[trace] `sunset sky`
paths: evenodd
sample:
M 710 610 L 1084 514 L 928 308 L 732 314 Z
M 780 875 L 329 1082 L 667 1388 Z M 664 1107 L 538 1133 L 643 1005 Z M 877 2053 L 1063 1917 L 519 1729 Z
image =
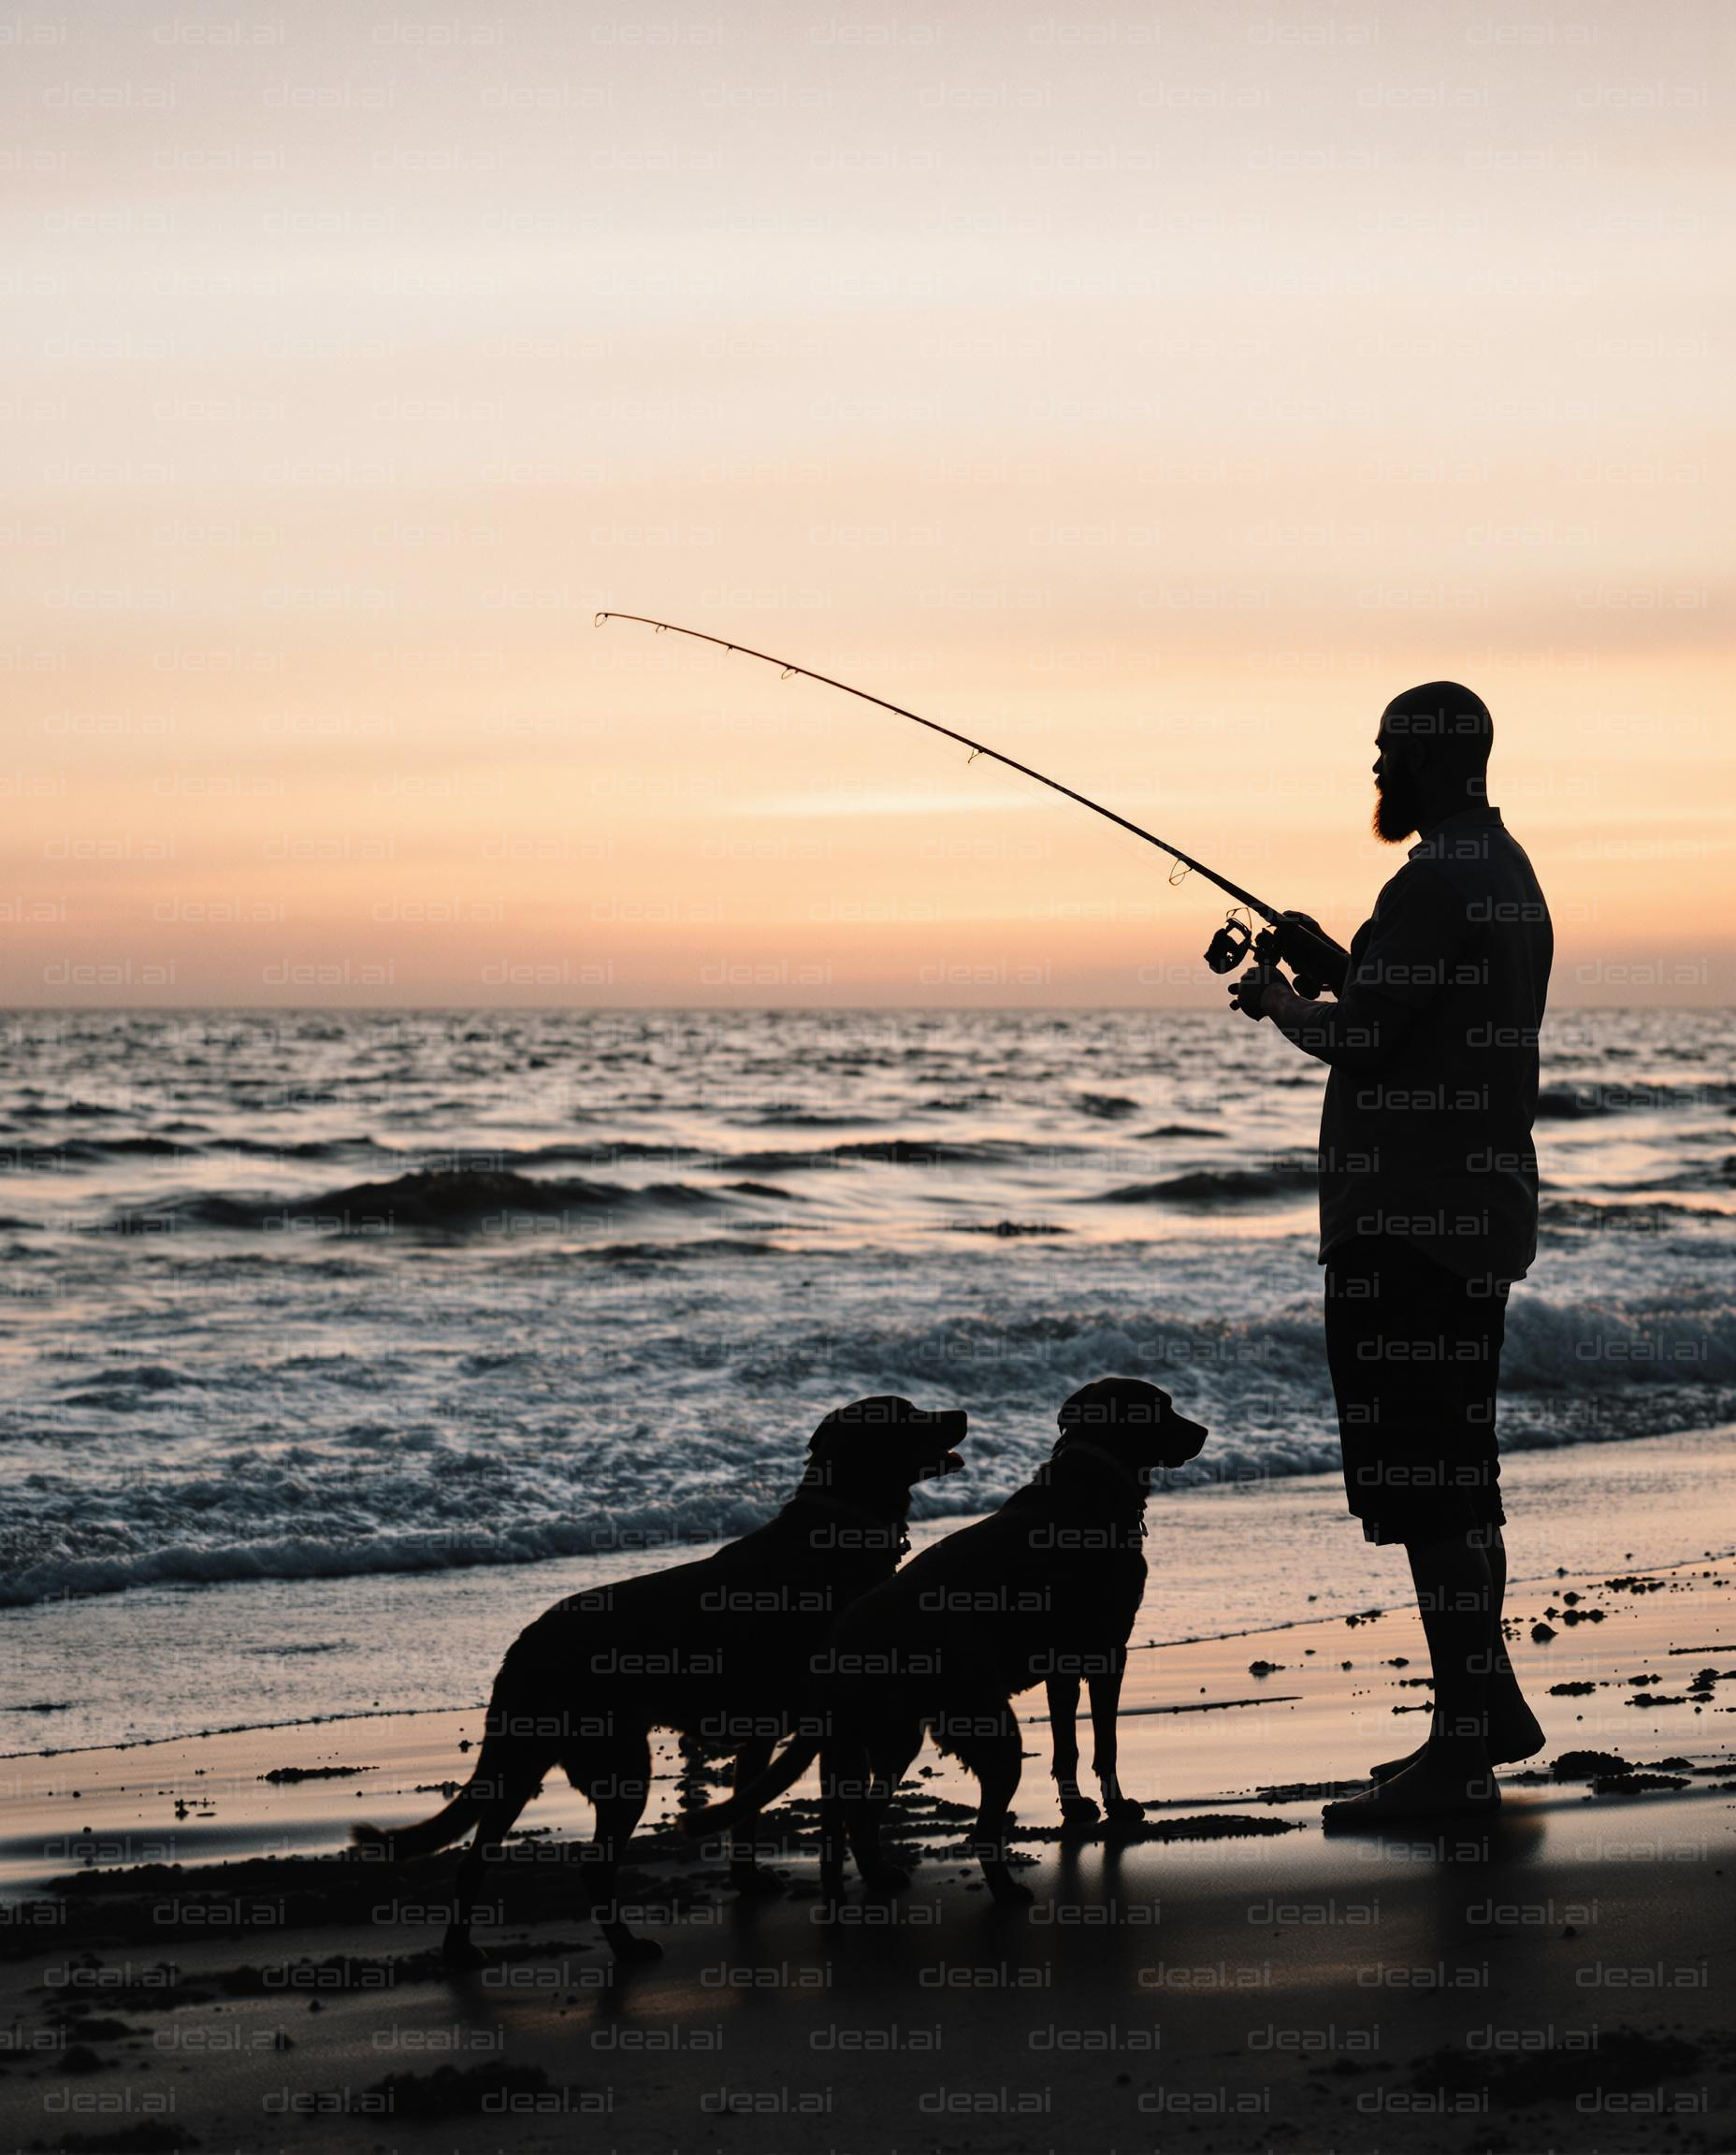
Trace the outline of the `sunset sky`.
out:
M 1557 923 L 1557 1005 L 1736 1001 L 1736 756 L 1730 725 L 1731 10 L 1717 0 L 1536 7 L 1171 5 L 1119 15 L 1005 4 L 861 15 L 809 8 L 282 7 L 19 6 L 4 16 L 5 802 L 1 997 L 17 1005 L 1206 1004 L 1223 994 L 1198 962 L 1223 902 L 1083 812 L 899 720 L 759 665 L 592 616 L 602 606 L 669 617 L 839 674 L 1050 771 L 1348 938 L 1399 856 L 1369 837 L 1371 739 L 1382 704 L 1415 679 L 1462 678 L 1495 712 L 1494 795 L 1536 863 Z

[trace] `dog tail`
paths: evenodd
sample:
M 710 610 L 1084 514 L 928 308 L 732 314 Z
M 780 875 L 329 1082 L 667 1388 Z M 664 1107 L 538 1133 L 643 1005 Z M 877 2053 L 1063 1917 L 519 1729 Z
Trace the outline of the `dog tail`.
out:
M 680 1822 L 681 1831 L 688 1838 L 698 1838 L 732 1826 L 745 1817 L 754 1815 L 787 1790 L 812 1764 L 821 1749 L 818 1737 L 799 1736 L 752 1782 L 725 1800 L 685 1814 Z
M 453 1844 L 468 1831 L 483 1807 L 483 1797 L 474 1775 L 439 1814 L 410 1827 L 383 1830 L 369 1824 L 355 1824 L 351 1830 L 351 1842 L 357 1846 L 383 1849 L 390 1859 L 412 1859 L 429 1855 Z

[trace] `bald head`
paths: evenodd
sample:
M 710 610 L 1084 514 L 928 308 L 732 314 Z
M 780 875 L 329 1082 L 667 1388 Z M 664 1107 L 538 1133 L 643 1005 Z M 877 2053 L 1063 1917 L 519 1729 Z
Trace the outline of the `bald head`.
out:
M 1395 844 L 1454 813 L 1485 803 L 1486 771 L 1493 742 L 1493 721 L 1486 706 L 1475 693 L 1456 682 L 1436 681 L 1410 687 L 1391 701 L 1382 715 L 1377 738 L 1375 834 Z

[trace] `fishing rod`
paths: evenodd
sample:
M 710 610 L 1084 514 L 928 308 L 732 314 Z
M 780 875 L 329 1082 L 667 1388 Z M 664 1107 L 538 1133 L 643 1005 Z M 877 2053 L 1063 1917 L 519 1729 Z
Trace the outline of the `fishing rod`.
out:
M 1228 973 L 1251 954 L 1256 962 L 1268 967 L 1281 959 L 1297 968 L 1296 991 L 1310 997 L 1318 994 L 1320 983 L 1341 986 L 1346 954 L 1297 915 L 1280 912 L 1194 857 L 1096 801 L 999 750 L 880 697 L 799 664 L 721 637 L 656 618 L 613 610 L 599 610 L 594 626 L 618 619 L 650 627 L 658 633 L 674 633 L 776 666 L 784 679 L 801 676 L 861 700 L 968 747 L 973 757 L 986 756 L 1077 803 L 1168 856 L 1184 871 L 1199 874 L 1243 907 L 1269 924 L 1262 933 L 1230 916 L 1212 939 L 1205 960 L 1214 972 Z

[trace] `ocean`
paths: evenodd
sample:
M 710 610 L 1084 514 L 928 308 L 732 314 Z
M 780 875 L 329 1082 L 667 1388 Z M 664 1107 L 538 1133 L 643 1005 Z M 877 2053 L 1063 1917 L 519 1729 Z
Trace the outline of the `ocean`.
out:
M 1311 1157 L 1324 1074 L 1263 1028 L 1208 1012 L 598 1012 L 11 1014 L 0 1070 L 4 1342 L 0 1388 L 0 1750 L 166 1734 L 222 1722 L 478 1697 L 511 1624 L 476 1671 L 421 1648 L 425 1624 L 518 1622 L 583 1578 L 655 1562 L 759 1523 L 788 1495 L 811 1427 L 830 1406 L 875 1392 L 970 1410 L 965 1472 L 918 1492 L 919 1532 L 992 1506 L 1049 1453 L 1060 1401 L 1089 1377 L 1125 1372 L 1162 1382 L 1213 1437 L 1175 1486 L 1329 1497 L 1338 1444 L 1320 1330 Z M 1591 1448 L 1721 1427 L 1736 1405 L 1736 1013 L 1569 1011 L 1548 1021 L 1539 1140 L 1544 1186 L 1540 1258 L 1511 1303 L 1500 1425 L 1506 1453 L 1579 1450 L 1573 1487 L 1594 1487 Z M 1296 1613 L 1319 1583 L 1295 1564 L 1260 1569 L 1260 1614 Z M 1690 1506 L 1674 1550 L 1658 1509 L 1646 1560 L 1699 1554 Z M 1252 1618 L 1227 1587 L 1177 1622 Z

